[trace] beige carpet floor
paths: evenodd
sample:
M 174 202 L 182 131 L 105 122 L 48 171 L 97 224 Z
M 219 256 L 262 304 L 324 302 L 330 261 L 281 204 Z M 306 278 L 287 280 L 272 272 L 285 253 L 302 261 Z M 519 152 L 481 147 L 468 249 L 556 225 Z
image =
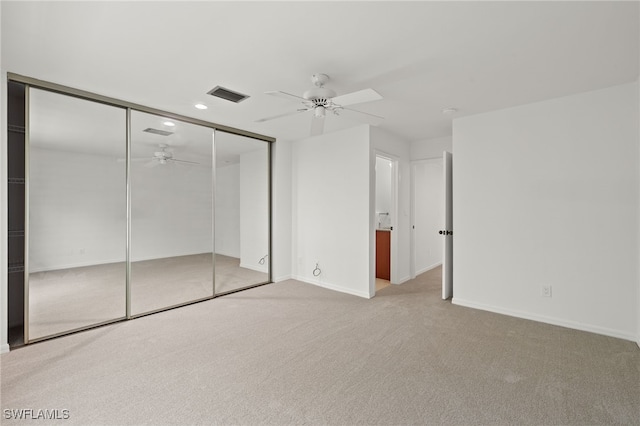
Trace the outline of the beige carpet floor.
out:
M 454 425 L 602 425 L 606 424 L 635 425 L 640 424 L 640 349 L 632 342 L 456 306 L 440 299 L 440 269 L 434 269 L 405 284 L 385 287 L 369 300 L 290 280 L 253 289 L 169 311 L 24 347 L 1 356 L 1 409 L 69 409 L 69 419 L 55 422 L 67 425 L 210 424 L 233 425 L 341 425 L 364 424 L 403 425 L 441 424 Z M 2 424 L 44 424 L 48 422 L 8 420 L 4 410 Z
M 34 339 L 123 317 L 125 316 L 125 263 L 115 263 L 34 273 L 29 276 L 29 338 Z M 211 254 L 199 254 L 133 262 L 131 268 L 131 313 L 136 315 L 212 296 L 213 292 L 213 270 Z M 268 274 L 240 267 L 240 259 L 217 254 L 215 268 L 217 294 L 268 281 Z

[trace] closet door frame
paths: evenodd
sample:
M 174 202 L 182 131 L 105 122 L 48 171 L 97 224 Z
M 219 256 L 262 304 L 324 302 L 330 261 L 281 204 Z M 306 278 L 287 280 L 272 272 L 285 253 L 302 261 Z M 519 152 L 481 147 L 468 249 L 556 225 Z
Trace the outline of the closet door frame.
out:
M 134 103 L 128 102 L 82 90 L 8 72 L 7 81 L 23 84 L 25 89 L 25 220 L 24 245 L 25 249 L 24 268 L 24 317 L 23 344 L 28 344 L 90 329 L 159 312 L 208 300 L 228 294 L 272 283 L 273 266 L 272 261 L 272 251 L 273 247 L 272 236 L 272 144 L 277 140 L 272 137 L 216 123 L 168 112 Z M 268 191 L 268 281 L 247 286 L 233 291 L 215 294 L 215 270 L 213 278 L 213 295 L 208 297 L 138 315 L 131 315 L 131 273 L 130 248 L 131 242 L 131 184 L 130 179 L 131 133 L 131 111 L 140 111 L 210 128 L 215 132 L 217 130 L 262 141 L 267 143 L 268 171 L 266 178 Z M 29 339 L 29 264 L 28 260 L 29 246 L 28 242 L 29 234 L 29 121 L 29 94 L 30 88 L 34 88 L 126 109 L 126 169 L 125 173 L 126 185 L 126 286 L 125 302 L 126 311 L 123 317 L 33 339 Z M 213 196 L 215 201 L 215 160 L 212 166 L 214 178 Z M 215 257 L 215 226 L 213 226 L 213 253 Z M 215 214 L 211 215 L 215 222 Z

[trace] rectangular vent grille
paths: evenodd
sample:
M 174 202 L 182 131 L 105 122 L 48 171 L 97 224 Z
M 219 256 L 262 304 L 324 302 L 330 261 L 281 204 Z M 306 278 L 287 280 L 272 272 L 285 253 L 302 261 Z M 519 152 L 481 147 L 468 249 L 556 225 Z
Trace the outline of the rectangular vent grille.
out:
M 148 128 L 142 131 L 163 136 L 168 136 L 173 134 L 173 132 L 171 132 L 163 130 L 151 128 Z
M 211 90 L 207 93 L 213 96 L 233 102 L 238 103 L 250 97 L 238 92 L 236 92 L 220 86 L 217 86 Z

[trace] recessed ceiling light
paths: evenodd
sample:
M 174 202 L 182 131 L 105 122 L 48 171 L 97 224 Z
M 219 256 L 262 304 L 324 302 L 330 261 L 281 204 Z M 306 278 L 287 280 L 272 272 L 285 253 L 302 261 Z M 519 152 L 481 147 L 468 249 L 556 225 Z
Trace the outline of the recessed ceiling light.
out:
M 175 126 L 175 123 L 174 123 L 170 121 L 165 121 L 163 124 L 166 126 L 172 127 Z
M 453 114 L 457 112 L 458 110 L 458 109 L 453 107 L 449 107 L 442 110 L 442 113 L 445 114 Z
M 204 110 L 208 108 L 206 105 L 199 103 L 197 104 L 195 104 L 195 108 L 199 109 Z

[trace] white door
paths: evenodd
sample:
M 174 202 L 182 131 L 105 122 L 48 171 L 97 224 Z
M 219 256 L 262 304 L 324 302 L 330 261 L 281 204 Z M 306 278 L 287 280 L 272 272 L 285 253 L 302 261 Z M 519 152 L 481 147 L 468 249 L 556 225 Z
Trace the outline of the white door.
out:
M 453 293 L 453 236 L 452 195 L 452 154 L 445 151 L 443 155 L 444 201 L 444 229 L 439 231 L 444 241 L 443 246 L 443 262 L 442 285 L 442 298 L 445 299 L 452 297 Z

